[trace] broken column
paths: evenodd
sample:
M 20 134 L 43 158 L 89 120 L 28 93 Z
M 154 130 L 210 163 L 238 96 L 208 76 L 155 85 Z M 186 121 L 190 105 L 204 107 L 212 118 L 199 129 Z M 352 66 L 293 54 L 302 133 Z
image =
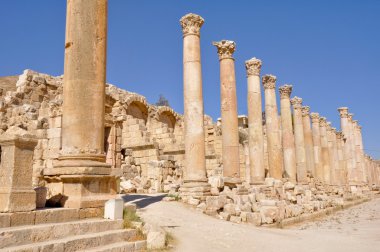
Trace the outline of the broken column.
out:
M 236 47 L 235 42 L 227 40 L 223 40 L 218 42 L 213 42 L 213 45 L 217 47 L 217 52 L 219 57 L 220 67 L 221 95 L 221 107 L 222 129 L 222 148 L 223 172 L 225 183 L 235 184 L 240 182 L 240 172 L 239 167 L 240 163 L 239 150 L 239 144 L 238 121 L 237 108 L 236 87 L 235 70 L 233 54 Z
M 190 13 L 182 17 L 180 21 L 183 34 L 183 62 L 184 102 L 184 116 L 185 134 L 184 138 L 185 144 L 185 173 L 184 184 L 181 188 L 181 194 L 191 196 L 197 198 L 202 197 L 209 194 L 210 186 L 207 182 L 206 173 L 205 145 L 204 122 L 204 112 L 202 86 L 201 57 L 200 52 L 200 29 L 204 23 L 204 19 L 198 15 Z
M 290 97 L 292 90 L 292 85 L 284 85 L 279 87 L 280 97 L 281 121 L 282 137 L 282 141 L 284 156 L 284 167 L 285 177 L 290 179 L 294 184 L 296 181 L 296 164 L 295 143 L 293 129 L 292 115 L 291 110 Z
M 295 97 L 291 99 L 291 103 L 293 107 L 294 132 L 295 138 L 296 155 L 297 171 L 297 179 L 298 183 L 307 183 L 307 174 L 306 159 L 305 144 L 303 127 L 302 116 L 302 99 L 298 97 Z
M 313 140 L 312 132 L 310 122 L 310 114 L 309 116 L 310 111 L 310 107 L 306 106 L 303 106 L 302 109 L 303 130 L 304 132 L 305 150 L 306 156 L 306 165 L 308 174 L 312 177 L 316 176 L 315 175 L 315 168 Z
M 276 85 L 276 77 L 272 75 L 266 75 L 262 77 L 262 84 L 264 88 L 265 92 L 265 107 L 266 129 L 268 150 L 269 176 L 278 179 L 282 178 L 284 164 L 283 163 L 283 154 L 281 141 L 280 130 L 280 126 L 277 106 L 275 89 Z
M 249 145 L 250 183 L 255 184 L 259 184 L 264 182 L 265 175 L 264 160 L 264 143 L 262 113 L 262 103 L 260 82 L 260 78 L 261 60 L 254 58 L 246 61 L 245 63 L 247 75 L 247 90 L 248 88 L 247 96 L 248 118 L 248 139 Z
M 79 0 L 77 1 L 67 1 L 66 33 L 63 95 L 62 142 L 61 154 L 53 168 L 44 170 L 44 175 L 48 181 L 59 179 L 62 183 L 62 193 L 68 198 L 64 206 L 72 208 L 80 208 L 103 207 L 105 202 L 116 192 L 115 183 L 115 177 L 111 175 L 110 165 L 106 164 L 106 159 L 104 151 L 104 132 L 106 63 L 107 21 L 107 0 Z
M 321 151 L 322 157 L 323 173 L 324 177 L 323 182 L 327 184 L 330 184 L 330 160 L 328 144 L 327 131 L 327 122 L 325 117 L 320 117 L 320 125 L 321 145 Z
M 310 116 L 311 116 L 312 124 L 312 132 L 314 151 L 314 157 L 315 173 L 315 177 L 320 181 L 324 181 L 323 168 L 322 159 L 321 142 L 320 127 L 319 120 L 320 118 L 318 113 L 311 113 Z
M 36 209 L 36 193 L 32 186 L 32 173 L 33 155 L 34 149 L 37 144 L 37 140 L 35 138 L 27 136 L 7 135 L 2 135 L 0 142 L 1 157 L 0 168 L 0 212 L 11 212 L 30 211 Z

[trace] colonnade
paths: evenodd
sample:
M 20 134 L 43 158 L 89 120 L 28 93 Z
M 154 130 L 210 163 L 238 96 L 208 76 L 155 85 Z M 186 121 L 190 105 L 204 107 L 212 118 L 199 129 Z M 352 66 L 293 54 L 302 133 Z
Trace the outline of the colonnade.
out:
M 288 84 L 279 87 L 280 101 L 280 117 L 278 111 L 276 92 L 276 76 L 268 74 L 261 77 L 264 96 L 265 112 L 265 127 L 262 123 L 262 90 L 260 84 L 260 74 L 262 63 L 261 59 L 253 58 L 245 62 L 248 91 L 247 95 L 248 117 L 248 148 L 245 152 L 249 155 L 248 169 L 246 182 L 253 184 L 263 183 L 266 177 L 272 177 L 276 179 L 283 179 L 302 184 L 307 184 L 313 180 L 329 185 L 350 185 L 354 186 L 380 184 L 379 171 L 379 166 L 373 159 L 364 153 L 361 128 L 357 121 L 353 120 L 353 115 L 348 113 L 348 108 L 342 107 L 338 109 L 341 121 L 341 131 L 336 130 L 327 119 L 314 112 L 310 114 L 310 108 L 303 105 L 303 98 L 295 97 L 291 98 L 293 87 Z M 186 168 L 187 174 L 201 174 L 196 178 L 200 181 L 205 181 L 204 150 L 200 146 L 204 140 L 203 123 L 203 108 L 202 85 L 200 70 L 199 30 L 204 21 L 200 16 L 193 14 L 187 14 L 181 19 L 181 23 L 184 35 L 184 70 L 185 124 Z M 239 166 L 239 138 L 237 118 L 237 107 L 234 53 L 236 49 L 235 42 L 228 40 L 213 43 L 217 48 L 220 65 L 220 72 L 223 161 L 223 175 L 225 180 L 235 185 L 243 182 L 240 177 Z M 265 171 L 264 160 L 264 127 L 266 128 L 267 149 L 269 168 Z M 188 100 L 189 96 L 193 97 L 193 93 L 197 94 L 196 99 L 191 104 Z M 199 160 L 202 156 L 202 164 L 191 164 L 195 160 Z M 196 70 L 190 68 L 189 64 L 197 64 Z M 195 34 L 190 43 L 188 33 Z M 189 134 L 195 130 L 198 134 Z M 194 56 L 191 60 L 188 55 Z

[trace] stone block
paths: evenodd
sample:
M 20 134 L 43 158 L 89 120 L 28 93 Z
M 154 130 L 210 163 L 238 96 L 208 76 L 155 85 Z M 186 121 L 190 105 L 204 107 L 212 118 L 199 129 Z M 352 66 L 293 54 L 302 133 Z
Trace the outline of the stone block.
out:
M 10 227 L 11 223 L 11 214 L 9 213 L 0 213 L 0 228 L 3 228 Z
M 276 222 L 279 216 L 279 212 L 277 207 L 269 206 L 262 206 L 260 210 L 261 220 L 262 218 L 262 223 L 268 224 L 272 224 L 272 223 Z
M 119 219 L 123 219 L 123 210 L 124 204 L 122 199 L 110 199 L 112 200 L 108 200 L 105 204 L 104 218 L 106 219 L 110 219 L 114 220 Z
M 124 204 L 124 210 L 131 212 L 134 212 L 135 213 L 137 209 L 137 205 L 135 203 L 127 202 L 125 203 Z
M 247 222 L 253 224 L 257 226 L 260 226 L 261 224 L 261 214 L 257 212 L 251 213 L 250 212 L 246 214 Z
M 57 222 L 58 223 L 63 222 L 74 221 L 79 219 L 79 213 L 78 209 L 58 208 L 54 208 L 50 209 L 46 209 L 40 210 L 35 211 L 35 224 L 53 223 Z
M 162 228 L 154 227 L 149 230 L 147 234 L 147 248 L 153 250 L 162 249 L 165 247 L 166 239 L 166 233 Z
M 276 206 L 276 202 L 278 201 L 274 200 L 267 199 L 264 199 L 260 200 L 261 207 L 262 206 Z
M 230 219 L 231 222 L 236 223 L 241 223 L 242 222 L 242 218 L 239 216 L 231 216 Z
M 29 212 L 16 212 L 11 214 L 10 219 L 10 225 L 11 227 L 16 226 L 30 225 L 34 225 L 35 221 L 35 211 L 31 211 Z
M 47 188 L 45 187 L 36 187 L 38 188 L 34 188 L 34 189 L 36 193 L 36 208 L 44 208 L 46 203 L 47 192 Z
M 210 196 L 206 197 L 206 209 L 214 210 L 216 211 L 220 209 L 225 205 L 226 201 L 226 196 L 222 195 L 218 196 Z

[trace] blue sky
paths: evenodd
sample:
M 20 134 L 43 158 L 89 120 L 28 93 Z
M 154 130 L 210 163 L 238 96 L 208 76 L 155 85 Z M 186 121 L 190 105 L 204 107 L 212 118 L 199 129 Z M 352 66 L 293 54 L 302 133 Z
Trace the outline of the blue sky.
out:
M 160 93 L 168 98 L 171 106 L 181 114 L 183 110 L 182 67 L 182 37 L 179 20 L 185 14 L 191 12 L 201 15 L 206 21 L 201 31 L 202 64 L 205 112 L 216 119 L 220 114 L 219 64 L 216 51 L 211 42 L 223 39 L 235 40 L 237 47 L 235 54 L 238 104 L 239 114 L 246 114 L 246 79 L 244 61 L 252 57 L 260 58 L 263 62 L 262 74 L 270 73 L 277 76 L 277 86 L 287 83 L 293 84 L 293 94 L 303 98 L 304 104 L 310 106 L 311 110 L 327 117 L 339 129 L 339 119 L 337 108 L 341 106 L 348 106 L 363 128 L 364 146 L 373 157 L 380 158 L 379 110 L 380 106 L 380 1 L 373 0 L 351 1 L 330 0 L 312 1 L 291 0 L 287 1 L 199 0 L 186 1 L 182 0 L 109 0 L 107 81 L 123 88 L 146 96 L 150 103 L 157 102 Z M 63 67 L 66 0 L 1 0 L 2 14 L 0 18 L 0 76 L 20 74 L 26 68 L 54 75 L 62 75 Z

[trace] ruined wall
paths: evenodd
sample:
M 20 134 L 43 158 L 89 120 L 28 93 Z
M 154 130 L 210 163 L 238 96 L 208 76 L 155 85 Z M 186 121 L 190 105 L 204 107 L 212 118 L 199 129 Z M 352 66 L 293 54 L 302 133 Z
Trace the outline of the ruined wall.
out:
M 184 174 L 184 130 L 183 117 L 169 107 L 149 104 L 143 96 L 123 90 L 111 84 L 106 85 L 105 130 L 105 146 L 106 162 L 112 165 L 115 174 L 122 175 L 122 188 L 145 192 L 169 191 L 174 188 L 178 188 Z M 26 69 L 22 75 L 5 78 L 0 78 L 5 83 L 0 93 L 0 134 L 9 131 L 25 130 L 35 135 L 39 140 L 34 152 L 33 165 L 33 186 L 42 186 L 46 184 L 43 175 L 44 168 L 53 168 L 55 160 L 59 157 L 61 146 L 62 106 L 63 102 L 62 89 L 63 80 L 62 76 L 55 77 Z M 222 147 L 220 123 L 214 123 L 210 116 L 205 116 L 204 125 L 205 125 L 206 163 L 208 177 L 222 175 L 223 168 L 221 159 Z M 243 145 L 244 139 L 240 140 L 240 172 L 243 179 L 246 175 L 246 158 Z M 240 130 L 246 128 L 247 118 L 242 115 L 239 119 Z

